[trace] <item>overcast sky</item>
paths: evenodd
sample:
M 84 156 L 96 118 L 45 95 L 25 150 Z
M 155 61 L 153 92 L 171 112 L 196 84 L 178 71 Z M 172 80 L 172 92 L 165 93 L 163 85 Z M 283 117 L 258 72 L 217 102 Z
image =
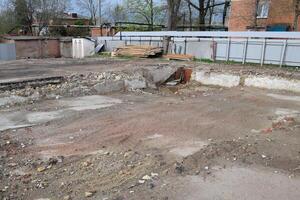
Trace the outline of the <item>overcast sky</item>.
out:
M 71 6 L 70 11 L 72 11 L 76 12 L 80 14 L 84 14 L 85 13 L 81 13 L 79 7 L 78 9 L 77 3 L 76 5 L 77 0 L 71 0 Z M 109 2 L 110 4 L 114 4 L 120 2 L 120 3 L 124 0 L 101 0 L 104 2 L 102 3 Z

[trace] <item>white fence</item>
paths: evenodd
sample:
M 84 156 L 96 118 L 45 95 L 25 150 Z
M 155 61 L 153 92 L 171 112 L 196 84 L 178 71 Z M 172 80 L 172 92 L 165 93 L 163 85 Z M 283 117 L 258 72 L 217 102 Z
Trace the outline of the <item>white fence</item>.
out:
M 295 66 L 300 66 L 300 32 L 122 32 L 113 37 L 98 37 L 99 42 L 105 43 L 106 49 L 110 51 L 114 48 L 126 44 L 148 44 L 158 46 L 162 46 L 162 40 L 164 36 L 168 36 L 172 38 L 171 48 L 173 53 L 191 54 L 200 59 L 204 58 L 208 59 L 224 61 L 233 61 L 245 63 L 254 63 L 267 64 Z

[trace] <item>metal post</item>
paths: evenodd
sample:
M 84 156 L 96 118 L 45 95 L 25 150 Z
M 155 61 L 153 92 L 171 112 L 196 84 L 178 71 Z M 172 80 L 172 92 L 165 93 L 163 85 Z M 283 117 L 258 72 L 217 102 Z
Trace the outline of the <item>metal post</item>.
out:
M 282 52 L 280 60 L 280 67 L 282 67 L 285 57 L 287 45 L 287 40 L 285 40 L 283 46 Z
M 185 42 L 184 46 L 185 44 L 184 49 L 184 53 L 186 56 L 187 50 L 187 39 L 185 37 L 184 44 Z
M 263 66 L 264 62 L 265 55 L 266 45 L 266 38 L 264 38 L 262 50 L 261 57 L 261 66 Z
M 101 4 L 101 0 L 99 0 L 98 3 L 99 9 L 98 7 L 99 11 L 99 26 L 101 26 L 101 20 L 102 12 L 101 14 L 102 10 L 101 6 L 102 8 Z
M 248 37 L 244 43 L 243 57 L 242 63 L 245 64 L 246 60 L 247 53 L 248 41 Z
M 230 51 L 231 39 L 229 36 L 227 43 L 226 56 L 226 61 L 229 61 L 230 53 Z

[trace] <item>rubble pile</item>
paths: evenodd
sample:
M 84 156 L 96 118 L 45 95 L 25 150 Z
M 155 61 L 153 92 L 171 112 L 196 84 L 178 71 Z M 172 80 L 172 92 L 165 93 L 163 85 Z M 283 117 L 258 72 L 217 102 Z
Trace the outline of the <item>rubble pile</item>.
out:
M 64 80 L 61 84 L 50 84 L 39 87 L 26 86 L 26 87 L 22 89 L 17 89 L 19 88 L 3 91 L 0 95 L 0 107 L 14 105 L 24 103 L 32 103 L 39 100 L 44 99 L 58 99 L 62 97 L 72 97 L 106 93 L 119 91 L 124 90 L 133 91 L 136 89 L 141 89 L 147 86 L 145 78 L 139 73 L 135 73 L 131 74 L 123 72 L 113 72 L 91 73 L 84 74 L 71 74 L 70 76 L 66 76 Z M 117 90 L 113 88 L 115 84 L 121 82 L 122 87 Z M 102 85 L 107 85 L 107 88 L 99 87 Z

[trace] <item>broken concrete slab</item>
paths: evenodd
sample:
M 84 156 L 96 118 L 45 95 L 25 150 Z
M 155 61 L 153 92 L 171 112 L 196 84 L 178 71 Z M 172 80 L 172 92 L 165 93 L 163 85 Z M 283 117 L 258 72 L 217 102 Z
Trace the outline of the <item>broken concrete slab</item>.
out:
M 299 187 L 300 181 L 299 179 L 291 179 L 284 174 L 274 173 L 265 169 L 250 169 L 235 166 L 231 168 L 224 168 L 216 169 L 214 176 L 210 176 L 206 178 L 199 176 L 186 176 L 178 178 L 170 178 L 168 181 L 173 185 L 183 185 L 183 189 L 178 189 L 172 194 L 171 199 L 179 200 L 182 199 L 196 200 L 201 199 L 228 199 L 259 200 L 270 199 L 277 200 L 281 199 L 298 200 L 300 195 Z M 227 192 L 233 189 L 234 187 L 234 192 Z
M 192 79 L 193 79 L 205 85 L 215 85 L 225 87 L 235 87 L 239 85 L 240 83 L 240 76 L 226 73 L 227 74 L 213 73 L 212 73 L 204 71 L 198 71 L 193 74 Z
M 112 80 L 106 80 L 102 82 L 97 84 L 93 87 L 97 92 L 99 94 L 104 94 L 112 92 L 124 91 L 125 89 L 125 82 L 122 80 L 116 80 L 118 81 Z
M 61 100 L 54 100 L 56 104 L 60 105 L 62 107 L 66 107 L 54 111 L 42 112 L 8 112 L 0 116 L 0 132 L 5 130 L 12 129 L 16 129 L 25 127 L 32 126 L 63 118 L 64 117 L 72 115 L 74 111 L 92 110 L 109 107 L 110 107 L 123 102 L 121 101 L 122 100 L 104 96 L 93 95 L 95 96 L 88 96 L 69 99 Z
M 270 94 L 272 93 L 266 95 L 275 99 L 281 100 L 292 101 L 300 102 L 300 96 L 290 96 L 286 95 L 274 94 Z
M 32 124 L 44 123 L 50 121 L 64 117 L 63 116 L 63 110 L 58 110 L 60 111 L 41 112 L 35 112 L 27 114 L 26 117 L 27 121 Z
M 161 84 L 165 82 L 169 77 L 177 71 L 177 68 L 169 66 L 162 66 L 152 69 L 145 73 L 145 75 L 144 75 L 146 79 L 156 84 Z
M 262 76 L 248 75 L 250 76 L 245 75 L 233 74 L 225 72 L 212 72 L 202 70 L 193 72 L 192 76 L 192 80 L 199 82 L 204 85 L 212 85 L 224 87 L 233 87 L 242 86 L 262 88 L 266 89 L 283 90 L 295 92 L 300 92 L 300 80 L 276 77 L 272 76 Z
M 267 89 L 284 90 L 298 92 L 300 92 L 300 80 L 290 80 L 282 78 L 275 77 L 269 76 L 250 76 L 245 79 L 245 86 L 263 88 Z
M 131 90 L 139 89 L 143 89 L 147 88 L 147 84 L 146 80 L 140 79 L 135 79 L 131 80 L 125 80 L 125 87 L 128 89 L 133 89 Z
M 15 95 L 11 95 L 13 96 L 5 97 L 0 98 L 0 106 L 4 106 L 8 104 L 12 104 L 23 103 L 27 101 L 29 99 L 27 98 Z
M 80 97 L 74 99 L 62 100 L 59 101 L 59 104 L 64 106 L 68 107 L 68 109 L 77 111 L 88 110 L 98 109 L 112 106 L 123 102 L 119 99 L 117 99 L 105 96 L 93 95 L 92 96 L 88 96 Z

